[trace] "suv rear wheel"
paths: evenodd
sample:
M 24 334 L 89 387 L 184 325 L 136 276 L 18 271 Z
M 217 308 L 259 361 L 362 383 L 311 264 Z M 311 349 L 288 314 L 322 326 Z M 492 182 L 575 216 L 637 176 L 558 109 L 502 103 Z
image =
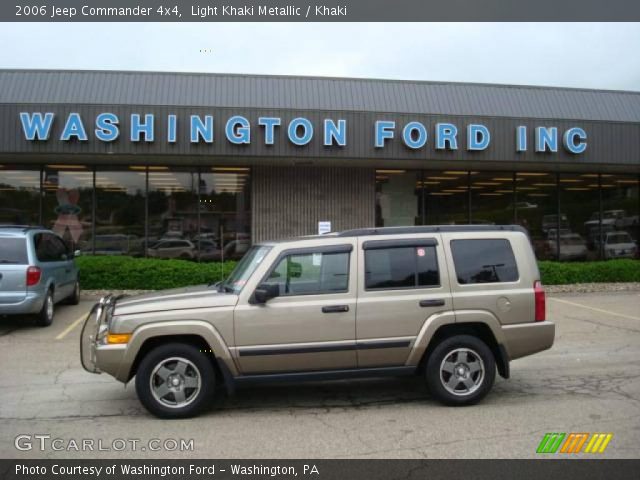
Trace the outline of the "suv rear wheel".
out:
M 215 394 L 215 370 L 209 358 L 197 348 L 191 345 L 179 343 L 171 343 L 157 347 L 149 352 L 142 360 L 137 371 L 135 383 L 138 397 L 145 408 L 151 413 L 162 418 L 185 418 L 197 415 L 210 405 Z
M 496 368 L 494 356 L 489 347 L 477 337 L 469 335 L 456 335 L 445 339 L 438 344 L 428 358 L 425 371 L 427 385 L 432 395 L 442 403 L 455 406 L 471 405 L 477 403 L 490 391 L 495 379 Z

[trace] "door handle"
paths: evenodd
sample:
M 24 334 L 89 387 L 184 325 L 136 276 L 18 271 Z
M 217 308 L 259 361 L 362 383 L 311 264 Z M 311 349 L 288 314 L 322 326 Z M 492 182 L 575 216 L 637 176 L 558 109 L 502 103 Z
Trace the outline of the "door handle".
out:
M 422 300 L 419 302 L 419 306 L 422 307 L 433 307 L 444 306 L 445 304 L 445 300 L 441 299 L 432 299 L 428 300 Z
M 348 312 L 349 310 L 349 306 L 347 305 L 335 305 L 331 306 L 323 306 L 322 308 L 322 312 L 325 313 L 341 313 Z

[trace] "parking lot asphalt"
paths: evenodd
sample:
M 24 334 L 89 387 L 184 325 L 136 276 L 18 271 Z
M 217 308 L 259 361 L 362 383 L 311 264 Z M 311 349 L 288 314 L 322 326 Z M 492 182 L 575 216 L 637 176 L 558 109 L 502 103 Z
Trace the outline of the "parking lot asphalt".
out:
M 79 306 L 59 306 L 53 326 L 43 329 L 17 319 L 0 319 L 0 458 L 433 458 L 536 458 L 535 450 L 546 432 L 608 432 L 614 435 L 606 451 L 597 457 L 640 457 L 640 292 L 554 295 L 548 299 L 548 317 L 557 323 L 556 342 L 551 350 L 512 362 L 510 381 L 497 378 L 493 391 L 479 406 L 461 408 L 443 407 L 430 398 L 420 378 L 328 382 L 301 385 L 265 386 L 240 390 L 235 398 L 222 400 L 216 408 L 196 419 L 165 421 L 150 416 L 139 404 L 132 383 L 126 387 L 107 376 L 87 374 L 79 365 L 78 348 L 81 319 L 93 303 L 85 300 Z M 31 437 L 32 449 L 22 451 L 14 447 L 17 435 L 49 435 L 41 452 L 40 441 Z M 187 451 L 152 451 L 152 447 L 176 448 L 171 439 L 186 439 Z M 83 439 L 94 440 L 94 450 L 77 451 Z M 61 450 L 51 449 L 52 439 L 59 439 L 55 446 Z M 29 448 L 23 436 L 21 448 Z M 581 452 L 577 457 L 594 458 Z

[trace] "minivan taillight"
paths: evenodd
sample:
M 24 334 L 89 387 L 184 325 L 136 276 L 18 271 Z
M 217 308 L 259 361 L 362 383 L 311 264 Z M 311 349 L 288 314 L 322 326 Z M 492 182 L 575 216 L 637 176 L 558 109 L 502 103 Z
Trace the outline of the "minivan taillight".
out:
M 36 266 L 29 266 L 26 273 L 26 286 L 33 286 L 38 284 L 41 278 L 41 269 Z
M 535 281 L 534 284 L 535 311 L 535 321 L 546 321 L 546 304 L 545 291 L 540 281 Z

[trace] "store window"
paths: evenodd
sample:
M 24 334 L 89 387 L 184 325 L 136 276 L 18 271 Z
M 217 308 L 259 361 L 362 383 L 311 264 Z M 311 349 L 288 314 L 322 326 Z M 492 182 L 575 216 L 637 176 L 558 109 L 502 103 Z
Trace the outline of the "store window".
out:
M 40 167 L 29 168 L 24 166 L 16 167 L 9 165 L 0 165 L 0 224 L 25 225 L 36 225 L 40 223 Z
M 456 224 L 467 224 L 469 220 L 469 178 L 476 176 L 479 172 L 472 172 L 452 170 L 444 171 L 425 171 L 422 182 L 425 194 L 425 202 L 426 224 L 433 225 Z
M 250 169 L 241 167 L 215 167 L 201 172 L 199 183 L 200 233 L 194 240 L 198 249 L 201 261 L 228 260 L 238 260 L 247 252 L 251 244 L 250 226 L 251 222 L 250 197 Z
M 43 196 L 42 216 L 44 227 L 49 228 L 62 237 L 72 250 L 79 249 L 85 251 L 90 250 L 90 242 L 93 224 L 93 187 L 94 175 L 92 167 L 60 164 L 51 164 L 44 167 L 42 180 Z
M 594 260 L 600 258 L 599 247 L 600 227 L 598 173 L 585 173 L 583 174 L 560 174 L 559 179 L 559 197 L 560 215 L 557 231 L 550 227 L 547 234 L 551 242 L 559 243 L 559 260 L 568 261 L 576 258 L 590 260 Z
M 199 175 L 197 169 L 184 169 L 155 166 L 149 166 L 148 171 L 148 226 L 147 255 L 156 258 L 176 258 L 188 260 L 197 260 L 200 254 L 197 247 L 198 223 L 199 214 L 198 207 L 198 189 Z
M 581 237 L 576 232 L 565 238 L 562 242 L 557 242 L 558 222 L 557 187 L 557 173 L 527 172 L 517 172 L 515 179 L 515 223 L 524 227 L 528 232 L 538 259 L 548 259 L 552 260 L 558 258 L 558 243 L 560 248 L 560 256 L 565 257 L 571 256 L 577 259 L 583 258 L 586 254 L 586 245 Z M 561 219 L 562 229 L 566 229 L 567 220 L 566 213 L 561 213 Z
M 603 174 L 601 178 L 602 211 L 603 247 L 601 253 L 605 259 L 620 258 L 638 258 L 639 222 L 639 180 L 637 176 L 627 175 Z
M 376 226 L 381 227 L 422 225 L 422 197 L 421 172 L 390 169 L 381 169 L 376 171 Z
M 470 177 L 471 201 L 471 218 L 470 223 L 475 224 L 512 224 L 514 220 L 514 213 L 516 208 L 514 190 L 514 181 L 513 173 L 509 171 L 499 171 L 497 172 L 481 172 Z
M 144 256 L 145 225 L 146 167 L 113 168 L 97 167 L 95 183 L 96 207 L 95 236 L 88 246 L 94 254 Z

